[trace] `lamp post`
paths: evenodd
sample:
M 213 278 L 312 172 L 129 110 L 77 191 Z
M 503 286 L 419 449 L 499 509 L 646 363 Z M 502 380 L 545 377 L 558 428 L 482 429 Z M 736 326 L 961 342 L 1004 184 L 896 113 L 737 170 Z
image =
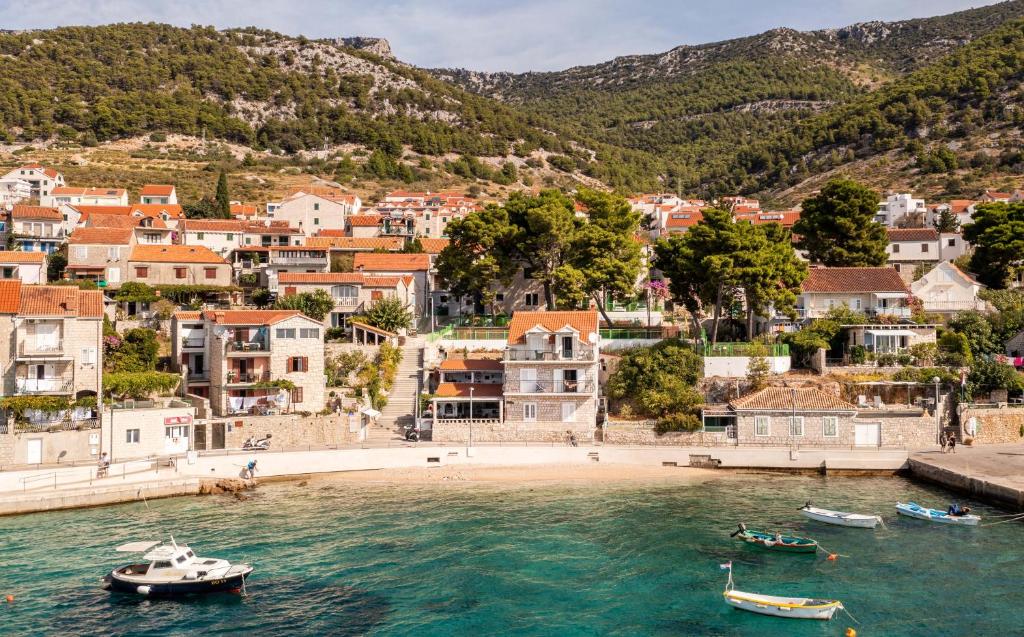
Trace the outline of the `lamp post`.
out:
M 931 379 L 935 386 L 935 412 L 937 431 L 937 441 L 941 446 L 942 440 L 941 415 L 939 409 L 939 396 L 940 378 L 936 376 Z
M 470 389 L 469 416 L 469 434 L 467 442 L 467 452 L 466 450 L 467 458 L 470 454 L 470 450 L 472 443 L 473 421 L 473 397 L 475 388 L 471 385 Z

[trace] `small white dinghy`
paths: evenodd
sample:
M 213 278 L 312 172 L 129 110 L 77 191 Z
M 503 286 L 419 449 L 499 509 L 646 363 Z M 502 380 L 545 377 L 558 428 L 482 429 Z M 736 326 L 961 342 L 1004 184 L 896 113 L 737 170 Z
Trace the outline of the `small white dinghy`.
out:
M 952 515 L 947 512 L 921 506 L 913 502 L 905 503 L 897 502 L 896 507 L 898 514 L 939 523 L 973 526 L 978 525 L 981 519 L 978 515 L 966 513 L 958 515 Z
M 732 562 L 720 566 L 729 571 L 729 579 L 723 595 L 726 603 L 738 609 L 765 615 L 797 619 L 830 620 L 838 609 L 843 609 L 841 601 L 809 598 L 789 597 L 765 595 L 734 590 L 732 575 Z
M 876 515 L 867 515 L 852 513 L 829 510 L 815 507 L 808 501 L 799 511 L 807 518 L 824 523 L 848 527 L 867 528 L 875 528 L 881 521 L 881 517 Z

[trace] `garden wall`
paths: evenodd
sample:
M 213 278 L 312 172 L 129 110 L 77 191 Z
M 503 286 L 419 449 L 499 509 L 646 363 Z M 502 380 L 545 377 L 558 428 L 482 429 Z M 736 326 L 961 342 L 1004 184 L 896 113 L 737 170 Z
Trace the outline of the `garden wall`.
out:
M 960 420 L 962 424 L 964 433 L 975 430 L 974 443 L 981 444 L 1018 443 L 1024 441 L 1020 434 L 1021 428 L 1024 424 L 1024 408 L 1018 407 L 1001 406 L 996 408 L 967 408 L 961 414 Z

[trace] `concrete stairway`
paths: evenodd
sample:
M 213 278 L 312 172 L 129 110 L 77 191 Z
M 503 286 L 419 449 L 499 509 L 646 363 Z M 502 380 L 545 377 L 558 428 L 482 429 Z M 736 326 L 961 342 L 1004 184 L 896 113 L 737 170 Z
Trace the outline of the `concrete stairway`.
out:
M 424 342 L 422 338 L 408 338 L 402 349 L 402 358 L 397 371 L 395 380 L 388 397 L 388 402 L 377 421 L 377 425 L 369 428 L 367 442 L 380 442 L 405 438 L 400 430 L 404 425 L 413 423 L 418 395 Z

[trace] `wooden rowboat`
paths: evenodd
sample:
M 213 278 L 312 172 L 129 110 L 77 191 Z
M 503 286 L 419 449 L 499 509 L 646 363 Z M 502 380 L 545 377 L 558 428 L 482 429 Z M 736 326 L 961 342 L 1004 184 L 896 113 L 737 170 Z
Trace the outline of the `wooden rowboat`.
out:
M 881 520 L 880 516 L 872 515 L 866 515 L 836 511 L 818 508 L 813 506 L 809 502 L 799 510 L 807 518 L 824 523 L 848 527 L 867 528 L 875 528 Z
M 748 529 L 741 523 L 738 530 L 731 535 L 750 544 L 752 544 L 771 550 L 792 553 L 815 553 L 818 548 L 818 543 L 812 539 Z
M 731 562 L 721 566 L 729 571 L 729 578 L 723 595 L 726 603 L 737 609 L 765 615 L 796 619 L 830 620 L 838 609 L 843 609 L 841 601 L 810 598 L 775 596 L 733 590 L 732 567 Z
M 980 516 L 971 514 L 959 515 L 951 515 L 946 512 L 921 506 L 913 502 L 905 503 L 898 502 L 896 506 L 897 513 L 907 516 L 939 523 L 973 526 L 978 525 L 981 519 Z

